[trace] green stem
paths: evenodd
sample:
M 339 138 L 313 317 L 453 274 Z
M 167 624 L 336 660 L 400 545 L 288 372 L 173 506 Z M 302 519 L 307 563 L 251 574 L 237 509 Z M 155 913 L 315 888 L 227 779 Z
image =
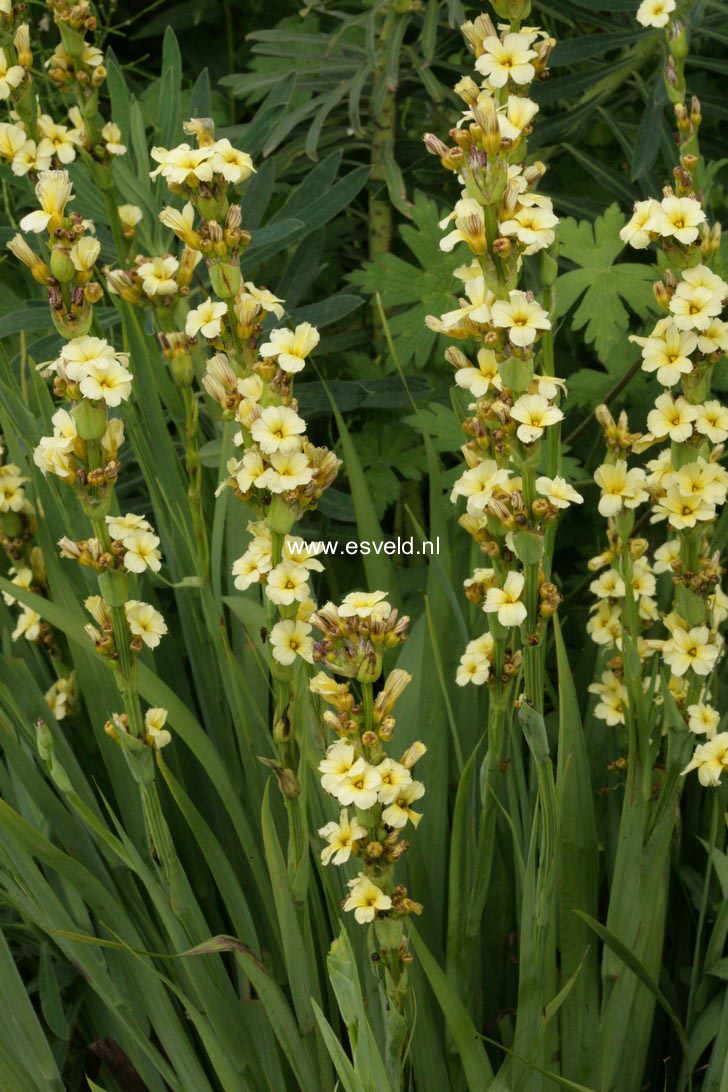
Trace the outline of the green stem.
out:
M 718 827 L 720 804 L 720 790 L 713 790 L 712 796 L 710 830 L 707 852 L 706 868 L 701 898 L 695 943 L 694 954 L 692 962 L 689 993 L 686 1020 L 686 1030 L 690 1033 L 693 1023 L 696 993 L 698 983 L 703 932 L 709 897 L 713 863 L 713 856 Z
M 128 255 L 128 244 L 124 235 L 116 201 L 116 191 L 109 169 L 105 168 L 108 172 L 110 185 L 100 183 L 99 187 L 102 193 L 109 219 L 113 238 L 117 251 L 118 259 L 123 268 L 127 268 L 129 264 Z
M 501 758 L 505 727 L 506 710 L 510 693 L 510 684 L 504 685 L 498 677 L 489 696 L 488 723 L 487 727 L 488 743 L 485 774 L 484 794 L 471 899 L 466 924 L 466 937 L 472 940 L 479 934 L 481 921 L 488 891 L 495 844 L 495 827 L 498 785 L 501 777 Z
M 185 466 L 189 483 L 187 492 L 194 533 L 198 544 L 198 556 L 201 575 L 207 575 L 209 568 L 209 547 L 206 526 L 202 504 L 201 481 L 201 467 L 198 443 L 199 409 L 197 400 L 190 386 L 183 386 L 181 390 L 185 413 Z

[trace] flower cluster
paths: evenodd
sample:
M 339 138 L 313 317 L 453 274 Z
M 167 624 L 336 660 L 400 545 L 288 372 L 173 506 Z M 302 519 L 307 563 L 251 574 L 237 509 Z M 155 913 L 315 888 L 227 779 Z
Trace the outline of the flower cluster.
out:
M 355 679 L 361 684 L 371 684 L 380 677 L 383 653 L 405 641 L 409 618 L 405 616 L 400 617 L 387 601 L 383 591 L 371 592 L 354 592 L 347 594 L 338 608 L 329 602 L 312 617 L 312 622 L 323 634 L 314 649 L 314 662 L 326 664 L 336 674 Z
M 107 286 L 111 294 L 119 295 L 130 303 L 142 302 L 154 311 L 173 312 L 178 299 L 188 295 L 195 267 L 201 259 L 201 254 L 185 247 L 179 258 L 171 254 L 158 255 L 150 257 L 141 254 L 137 255 L 132 266 L 128 270 L 106 269 Z
M 168 718 L 168 711 L 161 707 L 149 707 L 146 711 L 144 717 L 144 734 L 140 741 L 130 734 L 127 714 L 113 714 L 111 720 L 106 723 L 105 728 L 107 735 L 119 742 L 128 749 L 147 748 L 158 751 L 171 742 L 171 734 L 165 726 Z
M 635 711 L 630 708 L 624 668 L 624 640 L 627 633 L 643 664 L 643 688 L 659 706 L 662 686 L 666 684 L 690 731 L 715 736 L 719 718 L 712 704 L 716 667 L 725 647 L 720 627 L 728 616 L 728 598 L 722 590 L 720 558 L 712 543 L 714 529 L 728 493 L 728 473 L 720 461 L 728 431 L 728 410 L 710 393 L 713 375 L 728 347 L 728 324 L 722 316 L 728 299 L 728 284 L 710 268 L 720 235 L 719 225 L 709 226 L 695 180 L 697 157 L 683 148 L 692 135 L 680 133 L 683 110 L 675 106 L 683 154 L 674 174 L 679 193 L 667 188 L 662 199 L 637 202 L 632 218 L 620 233 L 624 242 L 640 250 L 655 242 L 663 249 L 665 271 L 654 292 L 664 313 L 647 337 L 631 337 L 641 348 L 642 367 L 663 388 L 648 415 L 644 434 L 630 432 L 625 414 L 616 421 L 604 406 L 596 413 L 606 434 L 607 460 L 594 474 L 600 490 L 599 512 L 608 519 L 608 548 L 589 564 L 599 575 L 590 586 L 596 600 L 587 629 L 606 657 L 600 680 L 590 688 L 599 698 L 595 714 L 610 725 L 625 724 Z M 716 753 L 712 740 L 698 749 L 686 771 L 707 764 L 703 784 L 713 784 L 720 771 L 711 758 Z M 668 532 L 655 547 L 637 532 L 649 523 Z M 650 665 L 657 654 L 667 670 L 653 694 Z M 651 450 L 645 465 L 630 465 L 630 457 Z M 665 581 L 665 592 L 659 593 L 659 580 Z
M 348 882 L 349 892 L 343 904 L 361 924 L 421 912 L 421 906 L 408 898 L 406 889 L 393 881 L 393 867 L 409 846 L 401 837 L 409 822 L 416 828 L 422 816 L 413 806 L 424 796 L 424 785 L 413 778 L 412 769 L 425 752 L 424 745 L 416 741 L 396 760 L 387 751 L 395 730 L 394 706 L 411 679 L 407 672 L 394 668 L 375 697 L 372 688 L 382 673 L 382 653 L 405 639 L 408 618 L 399 618 L 381 591 L 372 593 L 353 592 L 346 596 L 338 607 L 329 602 L 310 619 L 323 636 L 314 646 L 314 659 L 347 681 L 339 681 L 320 671 L 311 681 L 310 690 L 330 706 L 323 714 L 324 723 L 338 737 L 319 764 L 322 788 L 341 806 L 338 821 L 330 821 L 318 833 L 328 842 L 321 855 L 323 863 L 345 864 L 353 855 L 361 859 L 362 870 Z M 399 935 L 396 947 L 396 959 L 407 963 L 405 941 Z
M 490 620 L 490 633 L 469 643 L 457 674 L 458 684 L 506 681 L 517 673 L 521 655 L 508 634 L 523 627 L 524 644 L 539 644 L 542 621 L 554 613 L 560 598 L 548 576 L 549 560 L 544 551 L 546 532 L 563 510 L 583 499 L 558 472 L 558 464 L 543 459 L 542 440 L 564 418 L 559 403 L 565 385 L 552 374 L 551 353 L 539 352 L 541 339 L 552 330 L 548 311 L 531 292 L 518 288 L 524 258 L 551 247 L 557 222 L 550 199 L 535 189 L 547 169 L 542 163 L 525 164 L 526 144 L 539 106 L 527 96 L 531 83 L 544 76 L 553 40 L 536 27 L 513 31 L 510 23 L 496 28 L 486 14 L 461 28 L 475 56 L 477 80 L 467 75 L 454 88 L 466 106 L 458 127 L 450 131 L 451 146 L 428 134 L 424 143 L 462 183 L 462 196 L 440 227 L 451 229 L 439 244 L 445 252 L 463 243 L 474 257 L 454 272 L 464 287 L 459 307 L 439 317 L 427 317 L 428 328 L 457 340 L 475 342 L 474 357 L 455 345 L 446 350 L 446 359 L 455 369 L 455 384 L 473 398 L 462 426 L 468 440 L 462 449 L 467 467 L 452 489 L 452 502 L 464 498 L 467 509 L 460 521 L 488 557 L 492 567 L 478 570 L 466 583 L 467 598 L 482 605 Z
M 58 333 L 65 338 L 79 337 L 88 333 L 92 322 L 93 306 L 102 296 L 101 284 L 94 279 L 95 267 L 100 251 L 100 244 L 93 234 L 94 224 L 67 208 L 74 198 L 72 186 L 66 170 L 53 170 L 40 173 L 35 189 L 35 195 L 39 207 L 25 215 L 19 223 L 24 232 L 45 236 L 49 259 L 47 263 L 35 252 L 21 235 L 16 235 L 7 245 L 15 257 L 28 267 L 34 279 L 47 287 L 51 316 Z
M 19 588 L 44 597 L 48 596 L 47 579 L 41 550 L 34 542 L 37 526 L 35 511 L 25 492 L 26 479 L 16 464 L 4 462 L 0 464 L 0 545 L 10 561 L 8 575 L 12 584 Z M 52 665 L 58 677 L 46 693 L 46 699 L 56 719 L 60 720 L 72 713 L 75 693 L 74 673 L 66 666 L 64 639 L 33 608 L 22 603 L 10 592 L 2 592 L 4 601 L 8 607 L 17 607 L 19 612 L 11 640 L 25 639 L 37 644 L 49 653 Z M 0 444 L 0 459 L 6 454 Z
M 248 526 L 250 537 L 245 551 L 232 565 L 234 584 L 240 590 L 262 584 L 268 617 L 267 638 L 275 687 L 274 738 L 288 747 L 291 728 L 287 714 L 296 663 L 313 659 L 310 617 L 315 608 L 309 578 L 323 566 L 291 530 L 305 512 L 314 508 L 338 472 L 340 461 L 328 450 L 310 442 L 294 393 L 294 381 L 320 340 L 316 328 L 305 322 L 290 330 L 279 324 L 284 316 L 284 300 L 241 276 L 240 259 L 252 236 L 242 228 L 242 210 L 231 192 L 255 170 L 249 155 L 233 147 L 227 139 L 216 140 L 211 119 L 192 119 L 183 126 L 197 146 L 185 142 L 174 149 L 154 148 L 152 154 L 158 165 L 151 175 L 165 179 L 169 191 L 185 200 L 182 209 L 167 206 L 159 218 L 173 233 L 184 248 L 179 258 L 167 254 L 153 259 L 138 259 L 130 270 L 107 273 L 110 286 L 126 298 L 147 303 L 161 320 L 167 314 L 160 340 L 175 373 L 198 343 L 211 348 L 202 383 L 207 394 L 220 406 L 222 419 L 235 425 L 231 440 L 238 453 L 229 458 L 221 489 L 228 488 L 258 516 Z M 204 258 L 211 290 L 186 310 L 183 329 L 174 328 L 175 301 L 187 293 L 192 270 Z
M 74 193 L 66 170 L 41 173 L 36 186 L 38 207 L 20 220 L 21 230 L 45 237 L 49 261 L 39 258 L 19 234 L 8 247 L 29 268 L 37 281 L 47 286 L 50 309 L 58 333 L 64 338 L 56 358 L 39 365 L 39 371 L 53 382 L 53 395 L 64 403 L 52 415 L 53 434 L 41 437 L 33 453 L 33 461 L 44 476 L 54 475 L 72 489 L 93 530 L 92 537 L 78 541 L 65 536 L 59 543 L 61 555 L 97 572 L 100 594 L 87 598 L 86 605 L 95 622 L 86 629 L 97 651 L 107 657 L 119 675 L 119 687 L 130 702 L 126 715 L 134 738 L 148 744 L 133 683 L 135 658 L 145 646 L 154 649 L 168 629 L 160 613 L 152 605 L 130 596 L 131 581 L 148 571 L 156 573 L 161 569 L 160 541 L 143 515 L 112 515 L 115 489 L 122 466 L 119 455 L 124 442 L 124 421 L 109 414 L 131 398 L 133 377 L 127 357 L 102 338 L 90 334 L 94 305 L 103 293 L 94 273 L 101 246 L 92 234 L 93 225 L 67 210 Z M 18 558 L 25 557 L 33 519 L 17 489 L 21 482 L 16 474 L 14 484 L 8 479 L 7 506 L 20 521 L 15 550 Z M 36 612 L 25 609 L 15 632 L 44 644 L 56 655 L 57 637 Z M 53 711 L 66 714 L 73 704 L 73 679 L 69 672 L 58 671 L 59 677 L 47 696 Z M 20 586 L 43 593 L 35 564 L 19 566 L 14 576 Z
M 10 120 L 0 123 L 0 158 L 10 163 L 13 174 L 35 178 L 40 172 L 67 167 L 80 155 L 87 155 L 96 163 L 108 166 L 111 158 L 125 154 L 126 148 L 121 142 L 121 131 L 114 122 L 103 122 L 98 115 L 98 90 L 106 79 L 103 51 L 91 40 L 87 40 L 84 34 L 96 31 L 96 19 L 87 3 L 67 3 L 60 0 L 49 4 L 61 37 L 46 64 L 48 75 L 57 88 L 75 100 L 64 120 L 60 121 L 40 109 L 38 91 L 32 73 L 33 58 L 29 23 L 19 22 L 11 35 L 13 9 L 5 14 L 7 41 L 0 51 L 0 99 L 7 100 L 11 108 Z
M 161 614 L 150 604 L 136 600 L 127 600 L 123 606 L 126 619 L 131 636 L 130 647 L 133 652 L 139 653 L 145 645 L 150 648 L 156 648 L 167 631 L 167 627 Z M 119 651 L 115 648 L 113 620 L 108 606 L 98 594 L 85 599 L 85 607 L 93 618 L 95 625 L 88 624 L 85 628 L 97 651 L 113 660 L 118 659 Z

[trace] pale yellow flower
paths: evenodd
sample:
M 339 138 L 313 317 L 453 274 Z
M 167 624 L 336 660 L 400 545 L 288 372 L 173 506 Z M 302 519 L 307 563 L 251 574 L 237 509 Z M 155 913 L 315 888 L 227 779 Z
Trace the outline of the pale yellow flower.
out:
M 535 68 L 530 62 L 538 55 L 531 47 L 532 39 L 528 35 L 516 33 L 507 33 L 502 40 L 492 35 L 485 38 L 482 47 L 484 52 L 475 62 L 476 70 L 487 79 L 489 85 L 494 88 L 500 88 L 506 85 L 508 81 L 521 86 L 531 83 L 535 76 Z
M 16 156 L 28 140 L 23 124 L 19 122 L 12 123 L 6 122 L 0 122 L 0 158 L 10 161 L 14 160 Z
M 511 343 L 521 347 L 532 345 L 540 330 L 551 329 L 551 323 L 545 310 L 526 292 L 514 290 L 509 293 L 509 301 L 497 300 L 493 305 L 491 311 L 493 324 L 497 327 L 507 329 Z
M 185 331 L 188 337 L 194 337 L 200 332 L 206 339 L 214 339 L 220 337 L 222 330 L 222 318 L 227 312 L 227 304 L 221 301 L 216 302 L 209 297 L 188 313 L 186 318 Z
M 671 237 L 686 245 L 692 243 L 698 238 L 700 225 L 706 221 L 706 215 L 698 201 L 694 198 L 669 196 L 662 199 L 649 225 L 650 229 L 663 237 Z
M 651 519 L 652 524 L 667 519 L 671 527 L 678 530 L 695 527 L 698 521 L 704 521 L 711 520 L 715 514 L 715 507 L 699 495 L 692 495 L 684 493 L 678 484 L 673 484 L 668 489 L 664 496 L 660 497 Z
M 149 569 L 154 572 L 158 572 L 161 568 L 161 555 L 158 549 L 160 539 L 150 531 L 138 529 L 130 532 L 121 540 L 125 551 L 123 560 L 125 568 L 131 572 L 140 574 Z
M 145 717 L 146 742 L 158 750 L 171 743 L 171 734 L 164 726 L 167 720 L 168 712 L 166 709 L 159 707 L 151 707 L 146 710 Z
M 456 684 L 461 687 L 471 683 L 475 685 L 481 685 L 488 681 L 490 674 L 490 660 L 484 653 L 473 650 L 469 645 L 461 657 L 456 674 Z
M 171 229 L 174 233 L 185 245 L 193 247 L 199 244 L 199 237 L 194 230 L 195 211 L 193 205 L 188 201 L 181 211 L 171 206 L 165 207 L 159 214 L 159 220 L 165 226 Z
M 591 684 L 588 688 L 589 692 L 598 695 L 601 700 L 595 705 L 594 712 L 595 716 L 612 726 L 625 723 L 625 711 L 628 704 L 628 694 L 624 684 L 612 671 L 608 670 L 601 674 L 600 682 Z
M 128 600 L 125 604 L 125 611 L 128 624 L 133 635 L 141 638 L 145 645 L 152 649 L 158 646 L 162 637 L 169 631 L 162 615 L 154 607 L 147 603 L 135 600 Z
M 22 637 L 31 642 L 37 640 L 40 635 L 42 620 L 41 616 L 31 608 L 25 607 L 17 619 L 16 625 L 11 635 L 11 640 L 14 641 Z
M 264 358 L 275 357 L 280 368 L 291 375 L 303 370 L 306 358 L 319 343 L 320 337 L 317 329 L 307 321 L 296 326 L 294 331 L 283 328 L 271 330 L 269 340 L 261 345 L 259 349 L 260 355 Z
M 484 512 L 491 500 L 497 488 L 502 487 L 509 479 L 509 471 L 505 468 L 499 468 L 496 462 L 490 459 L 485 459 L 475 467 L 466 470 L 455 484 L 451 493 L 451 501 L 455 502 L 459 496 L 467 497 L 467 509 L 470 514 L 478 514 Z
M 81 132 L 79 128 L 71 128 L 55 123 L 49 115 L 41 115 L 38 120 L 38 129 L 42 137 L 49 141 L 53 148 L 53 153 L 59 162 L 65 166 L 74 161 L 77 153 L 77 149 L 81 142 Z
M 600 514 L 606 517 L 616 516 L 625 508 L 635 508 L 649 498 L 645 488 L 646 478 L 644 470 L 640 468 L 627 469 L 627 461 L 619 460 L 614 464 L 604 464 L 595 470 L 594 479 L 602 491 L 598 507 Z
M 665 487 L 676 485 L 683 496 L 693 496 L 704 500 L 713 505 L 721 505 L 725 503 L 728 489 L 728 472 L 721 464 L 698 457 L 693 462 L 685 464 L 677 470 L 673 470 L 663 478 Z
M 669 303 L 669 308 L 674 318 L 675 325 L 682 330 L 706 331 L 711 325 L 712 320 L 718 316 L 722 309 L 722 298 L 718 292 L 702 285 L 694 287 L 683 279 L 678 286 Z
M 558 222 L 558 218 L 547 208 L 521 206 L 514 214 L 513 217 L 500 223 L 499 229 L 501 235 L 506 237 L 513 236 L 526 248 L 525 253 L 531 254 L 552 244 L 554 240 L 554 229 Z
M 107 152 L 111 155 L 118 156 L 124 155 L 127 150 L 126 146 L 121 143 L 121 130 L 117 124 L 110 121 L 105 124 L 101 130 L 101 137 L 105 144 Z
M 310 624 L 302 621 L 291 619 L 285 619 L 276 623 L 271 630 L 268 639 L 271 646 L 273 658 L 279 663 L 285 666 L 291 665 L 295 660 L 297 656 L 310 663 L 313 663 L 313 640 L 309 635 L 312 628 Z
M 305 568 L 289 561 L 282 561 L 268 573 L 266 584 L 266 594 L 270 601 L 279 606 L 290 606 L 296 601 L 301 602 L 309 597 L 309 588 L 307 580 L 308 573 Z
M 152 147 L 151 156 L 160 165 L 149 173 L 153 179 L 161 174 L 168 183 L 180 185 L 187 184 L 195 188 L 200 182 L 211 182 L 213 175 L 213 169 L 211 161 L 213 150 L 211 144 L 192 149 L 188 144 L 184 143 L 173 149 L 169 150 L 162 147 Z
M 270 456 L 271 465 L 264 470 L 255 480 L 255 488 L 264 489 L 276 494 L 284 493 L 306 485 L 313 479 L 313 471 L 305 454 L 300 451 L 283 452 L 277 451 Z
M 654 567 L 655 574 L 668 573 L 672 573 L 674 563 L 679 559 L 680 553 L 680 541 L 678 537 L 667 541 L 655 550 L 654 557 L 655 562 Z
M 422 815 L 412 809 L 411 805 L 417 800 L 422 798 L 425 793 L 424 785 L 417 781 L 410 781 L 399 793 L 395 801 L 387 806 L 382 813 L 382 820 L 386 825 L 396 829 L 402 829 L 409 820 L 415 828 L 419 825 Z
M 697 410 L 681 396 L 673 398 L 671 394 L 666 392 L 658 397 L 655 402 L 655 408 L 648 414 L 647 425 L 652 435 L 660 439 L 668 437 L 675 443 L 682 443 L 689 439 L 693 431 L 693 423 L 697 417 Z
M 687 707 L 689 730 L 695 734 L 704 734 L 709 738 L 715 736 L 721 718 L 717 710 L 703 702 L 698 702 Z
M 110 407 L 118 406 L 130 397 L 132 386 L 132 375 L 117 359 L 90 362 L 85 368 L 85 374 L 81 380 L 79 386 L 81 394 L 86 398 L 93 401 L 103 401 Z
M 106 523 L 112 540 L 121 541 L 129 534 L 133 531 L 140 530 L 151 530 L 151 525 L 144 516 L 130 513 L 123 516 L 118 516 L 106 515 Z
M 318 770 L 322 774 L 321 783 L 324 790 L 332 795 L 336 793 L 347 777 L 357 760 L 353 746 L 349 743 L 338 741 L 329 747 L 324 758 L 319 763 Z M 316 678 L 325 680 L 338 690 L 340 686 L 320 672 Z
M 636 249 L 645 249 L 649 244 L 654 233 L 650 225 L 656 213 L 659 209 L 659 202 L 651 198 L 647 200 L 636 202 L 633 209 L 633 215 L 626 225 L 619 232 L 622 241 Z
M 99 257 L 101 246 L 100 242 L 92 236 L 83 236 L 73 245 L 70 251 L 70 256 L 75 269 L 79 273 L 90 273 Z
M 393 804 L 402 790 L 411 783 L 412 779 L 409 769 L 405 766 L 386 756 L 376 768 L 380 778 L 380 786 L 378 792 L 378 802 L 385 805 Z
M 137 274 L 141 278 L 143 291 L 149 298 L 172 296 L 180 289 L 174 275 L 180 267 L 177 259 L 169 254 L 164 256 L 154 256 L 137 267 Z
M 26 140 L 12 158 L 12 173 L 19 177 L 24 177 L 32 170 L 39 174 L 50 169 L 55 149 L 47 138 L 43 138 L 37 143 L 31 139 Z
M 721 774 L 728 770 L 728 731 L 715 736 L 706 743 L 697 746 L 691 760 L 682 772 L 683 776 L 693 770 L 697 770 L 700 783 L 705 787 L 719 787 Z
M 592 610 L 591 616 L 586 627 L 588 632 L 595 643 L 601 646 L 614 644 L 618 646 L 621 641 L 621 606 L 613 601 L 605 599 L 598 602 Z
M 561 410 L 551 404 L 542 395 L 534 394 L 526 394 L 517 399 L 511 410 L 511 417 L 520 423 L 517 429 L 517 436 L 525 444 L 532 444 L 542 436 L 545 428 L 562 420 L 564 415 Z
M 456 203 L 454 211 L 439 223 L 440 228 L 444 229 L 451 221 L 455 221 L 455 229 L 443 238 L 440 242 L 440 249 L 446 252 L 450 252 L 458 242 L 465 242 L 474 254 L 484 254 L 487 249 L 487 242 L 485 232 L 485 221 L 483 207 L 475 200 L 471 198 L 463 198 Z
M 488 589 L 483 609 L 487 613 L 496 613 L 499 623 L 506 628 L 522 625 L 527 616 L 527 609 L 520 599 L 524 586 L 524 573 L 512 571 L 508 573 L 503 588 L 493 587 Z
M 675 0 L 642 0 L 637 10 L 636 19 L 644 27 L 662 28 L 666 26 L 671 15 L 676 9 Z
M 380 888 L 362 873 L 354 880 L 349 881 L 350 892 L 344 903 L 344 909 L 348 911 L 353 910 L 356 921 L 360 924 L 365 924 L 373 921 L 377 912 L 383 912 L 391 909 L 391 898 L 383 893 Z
M 41 172 L 34 191 L 41 207 L 21 218 L 20 227 L 22 231 L 37 233 L 47 230 L 51 234 L 62 225 L 67 203 L 72 199 L 72 186 L 66 170 Z
M 469 366 L 457 369 L 455 376 L 455 381 L 458 386 L 470 391 L 474 398 L 479 398 L 485 395 L 491 387 L 497 390 L 502 390 L 502 382 L 498 370 L 498 363 L 496 355 L 491 349 L 481 348 L 478 352 L 477 357 L 478 367 Z
M 142 209 L 136 205 L 127 203 L 118 206 L 119 217 L 123 228 L 131 230 L 142 220 L 143 216 Z
M 302 418 L 293 410 L 285 406 L 269 406 L 262 410 L 260 416 L 253 421 L 251 428 L 251 434 L 254 441 L 259 444 L 262 451 L 266 454 L 272 454 L 278 451 L 286 453 L 296 450 L 300 447 L 300 437 L 305 431 L 306 425 Z
M 24 79 L 25 71 L 21 65 L 13 65 L 9 64 L 4 48 L 0 47 L 0 100 L 7 100 Z
M 659 321 L 648 338 L 631 335 L 629 340 L 642 346 L 642 369 L 648 373 L 656 372 L 656 378 L 661 385 L 670 387 L 679 381 L 681 376 L 688 374 L 694 369 L 689 355 L 694 352 L 698 344 L 697 334 L 690 330 L 680 330 L 671 318 L 667 317 Z
M 710 400 L 695 407 L 696 411 L 695 430 L 709 439 L 712 444 L 722 444 L 728 437 L 728 408 L 716 400 Z
M 663 659 L 677 677 L 684 676 L 689 669 L 699 676 L 707 676 L 713 671 L 719 655 L 719 649 L 711 639 L 710 631 L 707 626 L 693 627 L 689 630 L 680 626 L 676 626 L 672 629 L 670 638 L 663 643 Z
M 317 832 L 330 844 L 321 851 L 321 862 L 326 865 L 333 860 L 333 864 L 338 865 L 344 864 L 350 859 L 352 851 L 356 848 L 356 844 L 367 836 L 367 830 L 355 816 L 350 822 L 347 809 L 342 809 L 340 813 L 339 822 L 329 822 Z
M 584 499 L 564 478 L 557 475 L 553 478 L 542 476 L 538 477 L 535 482 L 536 490 L 540 495 L 546 497 L 551 505 L 563 510 L 573 503 L 582 504 Z
M 710 320 L 708 326 L 698 332 L 698 347 L 701 352 L 707 355 L 717 352 L 728 353 L 728 324 L 715 316 Z
M 221 175 L 229 184 L 239 184 L 251 176 L 255 171 L 252 160 L 249 154 L 235 148 L 226 137 L 215 142 L 212 146 L 212 154 L 210 162 L 214 173 Z
M 378 620 L 388 617 L 391 612 L 391 606 L 386 600 L 386 593 L 382 591 L 367 592 L 355 591 L 346 595 L 338 608 L 339 615 L 344 618 L 351 618 L 356 617 L 362 619 L 372 618 Z
M 624 597 L 626 591 L 624 582 L 618 570 L 613 568 L 609 568 L 602 572 L 599 577 L 590 583 L 589 589 L 594 596 L 599 599 L 618 599 Z

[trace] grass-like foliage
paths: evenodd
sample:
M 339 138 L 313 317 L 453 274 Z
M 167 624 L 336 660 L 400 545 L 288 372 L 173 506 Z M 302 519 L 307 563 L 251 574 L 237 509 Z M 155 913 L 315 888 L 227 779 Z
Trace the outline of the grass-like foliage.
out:
M 0 0 L 0 176 L 4 193 L 0 274 L 0 988 L 0 1092 L 335 1092 L 728 1090 L 728 860 L 725 835 L 728 714 L 724 676 L 726 497 L 728 278 L 718 216 L 725 201 L 718 148 L 726 108 L 716 84 L 726 6 L 685 0 L 547 5 L 495 0 L 491 15 L 448 0 L 317 3 L 296 13 L 277 3 L 118 5 Z

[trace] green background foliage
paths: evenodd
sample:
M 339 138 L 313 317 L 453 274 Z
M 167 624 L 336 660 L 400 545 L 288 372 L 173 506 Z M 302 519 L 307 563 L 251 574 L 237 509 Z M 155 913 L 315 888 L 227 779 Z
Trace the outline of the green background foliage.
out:
M 282 803 L 257 755 L 268 756 L 267 684 L 253 641 L 263 613 L 253 594 L 235 592 L 228 574 L 244 533 L 245 514 L 212 498 L 223 444 L 212 413 L 200 414 L 214 587 L 194 587 L 194 546 L 173 427 L 181 413 L 175 389 L 159 372 L 153 339 L 131 311 L 101 308 L 102 324 L 132 351 L 140 404 L 126 423 L 139 469 L 124 474 L 119 500 L 130 511 L 155 511 L 173 586 L 151 584 L 171 632 L 140 674 L 142 696 L 169 709 L 176 742 L 163 756 L 164 806 L 185 869 L 173 914 L 139 845 L 142 824 L 129 771 L 102 733 L 116 696 L 88 646 L 81 603 L 91 588 L 82 571 L 58 560 L 53 543 L 72 528 L 57 485 L 41 478 L 29 456 L 53 409 L 33 363 L 52 357 L 57 341 L 39 292 L 4 256 L 0 261 L 0 425 L 46 513 L 41 532 L 53 600 L 42 609 L 68 642 L 85 702 L 70 739 L 43 703 L 49 670 L 35 646 L 9 643 L 13 616 L 2 602 L 0 817 L 0 976 L 8 1012 L 0 1027 L 0 1086 L 4 1092 L 248 1089 L 387 1089 L 380 1051 L 385 1034 L 361 939 L 343 932 L 323 967 L 317 956 L 339 932 L 341 882 L 311 861 L 310 905 L 303 917 L 284 880 Z M 494 874 L 470 969 L 460 967 L 456 941 L 470 912 L 478 849 L 473 822 L 480 774 L 484 695 L 452 686 L 455 664 L 478 619 L 460 589 L 475 560 L 448 501 L 461 436 L 442 344 L 423 319 L 454 306 L 451 271 L 461 259 L 438 253 L 439 222 L 457 196 L 420 141 L 423 130 L 446 133 L 459 109 L 450 86 L 466 65 L 457 23 L 477 10 L 453 0 L 397 4 L 344 0 L 295 9 L 284 0 L 164 3 L 103 7 L 112 109 L 130 153 L 114 167 L 118 188 L 146 211 L 141 249 L 166 245 L 156 214 L 165 202 L 163 185 L 149 181 L 148 143 L 175 144 L 183 117 L 213 115 L 223 135 L 252 154 L 258 169 L 244 195 L 245 226 L 254 233 L 244 271 L 286 299 L 291 322 L 312 321 L 323 332 L 315 366 L 296 390 L 313 438 L 338 450 L 344 470 L 306 527 L 310 538 L 440 537 L 438 558 L 330 559 L 318 601 L 364 584 L 386 587 L 412 617 L 411 636 L 397 662 L 417 679 L 397 708 L 401 746 L 423 737 L 429 749 L 427 815 L 408 855 L 408 880 L 426 908 L 414 940 L 417 1018 L 410 1056 L 418 1090 L 499 1088 L 492 1071 L 513 1063 L 518 974 L 516 923 L 542 911 L 529 849 L 536 804 L 518 724 L 508 724 L 513 798 L 497 812 Z M 566 601 L 550 658 L 558 684 L 545 718 L 549 740 L 560 742 L 556 792 L 564 859 L 557 900 L 590 909 L 550 924 L 561 936 L 562 984 L 545 1010 L 532 994 L 534 1028 L 547 1038 L 558 1022 L 571 1080 L 530 1073 L 526 1087 L 597 1089 L 596 1048 L 628 1057 L 630 1038 L 618 1019 L 651 1032 L 645 1069 L 617 1088 L 687 1087 L 687 1056 L 702 1067 L 696 1088 L 726 1089 L 728 856 L 714 849 L 708 886 L 708 936 L 691 1027 L 681 1025 L 705 870 L 706 804 L 691 785 L 669 882 L 640 858 L 625 912 L 644 938 L 657 905 L 666 906 L 668 942 L 658 982 L 600 921 L 612 874 L 625 777 L 608 765 L 616 752 L 614 732 L 595 719 L 588 692 L 595 652 L 584 640 L 586 567 L 604 529 L 593 502 L 564 518 L 554 563 Z M 543 184 L 561 220 L 555 365 L 569 385 L 565 467 L 591 500 L 591 474 L 601 455 L 593 408 L 602 400 L 640 415 L 648 407 L 628 338 L 653 316 L 652 267 L 618 241 L 632 202 L 669 183 L 674 151 L 663 89 L 661 37 L 636 27 L 632 0 L 536 3 L 533 17 L 559 39 L 549 80 L 534 91 L 542 113 L 531 147 L 549 167 Z M 728 107 L 718 85 L 726 42 L 726 5 L 716 0 L 691 9 L 691 85 L 703 103 L 702 151 L 719 161 Z M 629 970 L 603 1025 L 596 1014 L 600 946 Z M 105 260 L 113 253 L 107 214 L 87 176 L 73 168 L 78 210 L 96 220 Z M 26 187 L 3 167 L 4 243 L 30 204 Z M 724 174 L 706 178 L 713 217 L 726 213 Z M 33 726 L 43 716 L 55 749 L 38 763 Z M 318 754 L 303 756 L 311 785 Z

